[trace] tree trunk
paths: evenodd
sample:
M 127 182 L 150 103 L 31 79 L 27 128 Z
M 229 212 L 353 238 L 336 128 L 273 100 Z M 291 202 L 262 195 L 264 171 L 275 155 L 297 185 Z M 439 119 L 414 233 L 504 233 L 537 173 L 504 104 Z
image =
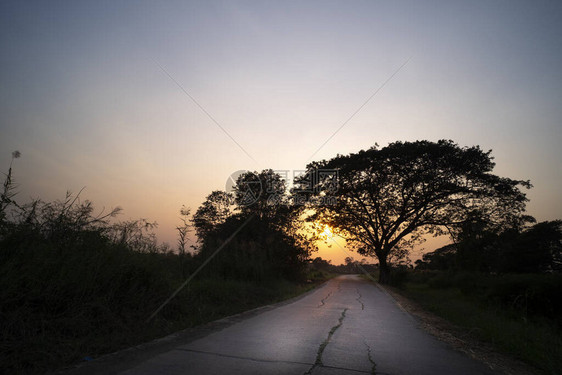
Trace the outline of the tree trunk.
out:
M 379 260 L 379 278 L 378 282 L 382 284 L 389 284 L 390 282 L 390 268 L 388 264 L 387 265 L 387 261 L 386 257 L 380 257 Z

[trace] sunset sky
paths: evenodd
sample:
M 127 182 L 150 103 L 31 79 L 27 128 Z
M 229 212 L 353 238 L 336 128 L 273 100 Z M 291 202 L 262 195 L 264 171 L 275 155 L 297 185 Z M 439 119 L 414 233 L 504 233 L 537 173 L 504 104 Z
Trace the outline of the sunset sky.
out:
M 159 222 L 158 240 L 176 244 L 175 229 L 182 204 L 195 210 L 212 190 L 223 189 L 230 174 L 239 170 L 301 170 L 312 160 L 324 159 L 395 141 L 452 139 L 462 146 L 480 145 L 495 156 L 497 174 L 517 179 L 530 179 L 535 188 L 529 191 L 528 211 L 540 221 L 562 219 L 562 1 L 89 1 L 1 1 L 0 15 L 0 171 L 6 174 L 14 149 L 23 155 L 14 162 L 14 176 L 19 186 L 19 201 L 62 199 L 68 189 L 76 193 L 85 186 L 82 198 L 92 200 L 97 208 L 120 206 L 125 210 L 120 219 L 145 218 Z M 318 255 L 338 263 L 346 256 L 338 247 L 322 250 Z M 435 246 L 425 243 L 426 251 Z M 339 132 L 323 145 L 345 123 Z

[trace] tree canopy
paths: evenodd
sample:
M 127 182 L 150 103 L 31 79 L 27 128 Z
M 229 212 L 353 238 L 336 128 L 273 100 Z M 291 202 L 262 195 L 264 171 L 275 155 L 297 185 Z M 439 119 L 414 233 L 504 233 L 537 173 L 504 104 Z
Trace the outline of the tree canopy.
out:
M 203 239 L 207 234 L 215 229 L 219 225 L 225 222 L 228 217 L 232 214 L 232 207 L 234 198 L 232 194 L 227 192 L 217 190 L 210 193 L 193 216 L 192 222 L 195 228 L 196 234 L 199 239 Z
M 286 193 L 286 184 L 281 175 L 269 169 L 258 172 L 247 171 L 238 176 L 232 193 L 221 191 L 213 191 L 198 209 L 193 217 L 193 222 L 199 242 L 198 258 L 208 258 L 225 242 L 225 247 L 209 266 L 208 272 L 227 277 L 236 277 L 260 282 L 272 277 L 282 276 L 289 279 L 301 278 L 311 252 L 317 249 L 314 242 L 309 240 L 307 232 L 303 230 L 303 223 L 299 217 L 302 208 L 291 204 Z M 233 233 L 237 234 L 227 242 Z
M 253 172 L 247 171 L 239 176 L 234 187 L 235 200 L 239 210 L 243 213 L 249 215 L 255 215 L 260 219 L 264 219 L 275 220 L 283 206 L 287 206 L 286 195 L 286 183 L 282 176 L 271 169 L 266 169 L 259 172 Z
M 383 148 L 376 146 L 347 155 L 339 155 L 332 159 L 310 163 L 307 167 L 307 177 L 301 180 L 300 194 L 320 195 L 331 194 L 337 199 L 332 203 L 315 208 L 314 220 L 330 225 L 346 238 L 348 245 L 364 255 L 376 256 L 379 262 L 380 272 L 379 280 L 384 283 L 389 281 L 389 259 L 393 257 L 402 258 L 413 245 L 422 240 L 424 235 L 450 234 L 457 237 L 467 223 L 479 222 L 488 227 L 519 227 L 532 218 L 524 215 L 527 198 L 520 188 L 531 188 L 530 182 L 496 176 L 492 172 L 495 165 L 490 151 L 485 152 L 477 146 L 461 147 L 449 140 L 438 141 L 394 142 Z M 338 170 L 337 190 L 325 185 L 334 183 L 319 177 L 324 170 Z M 306 182 L 311 189 L 302 188 Z

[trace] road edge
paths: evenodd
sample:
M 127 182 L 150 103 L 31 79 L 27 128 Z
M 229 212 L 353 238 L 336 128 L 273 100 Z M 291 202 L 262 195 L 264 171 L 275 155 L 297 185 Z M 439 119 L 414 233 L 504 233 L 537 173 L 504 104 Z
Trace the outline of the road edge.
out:
M 499 352 L 493 348 L 490 344 L 483 342 L 453 323 L 430 312 L 417 303 L 409 299 L 392 288 L 375 283 L 377 287 L 391 298 L 401 310 L 405 312 L 417 322 L 420 328 L 432 335 L 432 336 L 445 343 L 455 350 L 460 352 L 482 363 L 492 370 L 501 372 L 507 375 L 536 375 L 538 370 L 523 362 L 507 355 Z
M 171 350 L 179 345 L 183 345 L 204 337 L 210 334 L 227 328 L 237 323 L 256 316 L 279 307 L 293 303 L 324 287 L 324 286 L 333 279 L 331 278 L 313 288 L 301 294 L 279 302 L 262 306 L 197 326 L 181 330 L 153 340 L 111 353 L 105 354 L 88 362 L 83 362 L 50 372 L 50 374 L 65 375 L 94 375 L 103 373 L 105 375 L 114 375 L 131 368 L 156 356 Z

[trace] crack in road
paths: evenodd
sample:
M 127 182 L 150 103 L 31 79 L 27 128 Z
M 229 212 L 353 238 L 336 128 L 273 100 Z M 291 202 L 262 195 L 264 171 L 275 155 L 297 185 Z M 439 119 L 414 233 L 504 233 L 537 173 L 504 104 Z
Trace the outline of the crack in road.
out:
M 362 295 L 360 293 L 358 288 L 356 288 L 356 291 L 358 295 L 358 298 L 356 299 L 361 305 L 361 310 L 364 310 L 364 304 L 361 299 L 362 297 Z
M 341 282 L 342 281 L 338 282 L 337 286 L 337 290 L 340 291 L 341 291 Z
M 238 359 L 252 361 L 256 362 L 271 363 L 284 363 L 293 364 L 310 365 L 310 363 L 301 362 L 295 361 L 277 360 L 263 359 L 258 359 L 249 357 L 233 355 L 226 354 L 213 352 L 181 348 L 177 348 L 173 350 L 195 353 L 208 355 L 221 357 Z
M 334 293 L 331 291 L 327 294 L 328 295 L 321 300 L 319 305 L 317 306 L 318 308 L 323 306 L 325 305 L 325 301 Z
M 372 364 L 371 373 L 372 375 L 376 375 L 376 364 L 374 360 L 373 361 L 372 351 L 371 347 L 370 347 L 366 341 L 367 340 L 364 340 L 364 344 L 367 348 L 367 353 L 369 362 Z
M 348 308 L 345 308 L 342 312 L 337 324 L 331 328 L 327 337 L 319 346 L 315 362 L 308 371 L 303 374 L 306 375 L 311 375 L 314 369 L 319 366 L 323 366 L 322 359 L 323 352 L 330 341 L 332 336 L 343 323 L 344 318 L 345 319 Z
M 352 372 L 360 374 L 371 374 L 371 372 L 353 369 L 351 368 L 341 367 L 326 365 L 322 365 L 322 368 L 328 369 L 341 370 L 346 372 L 347 373 Z M 386 374 L 380 373 L 376 375 L 389 375 L 391 374 Z

